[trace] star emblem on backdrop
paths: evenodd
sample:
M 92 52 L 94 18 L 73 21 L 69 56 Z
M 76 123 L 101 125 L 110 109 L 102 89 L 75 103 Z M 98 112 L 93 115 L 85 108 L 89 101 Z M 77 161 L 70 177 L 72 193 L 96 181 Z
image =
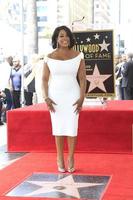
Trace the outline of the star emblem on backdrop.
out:
M 44 194 L 45 197 L 45 192 L 47 196 L 49 194 L 47 193 L 58 192 L 64 193 L 66 196 L 70 196 L 74 198 L 80 198 L 80 194 L 78 190 L 79 188 L 92 187 L 97 186 L 104 185 L 104 183 L 100 183 L 82 182 L 75 182 L 72 175 L 71 175 L 64 177 L 56 181 L 26 181 L 29 183 L 34 184 L 40 187 L 34 191 L 27 194 L 24 196 L 37 196 L 39 194 Z
M 104 49 L 105 50 L 108 52 L 108 48 L 107 48 L 110 44 L 111 43 L 106 43 L 104 39 L 102 44 L 99 44 L 99 45 L 101 48 L 101 53 Z
M 92 41 L 91 40 L 89 37 L 85 40 L 88 42 Z
M 100 74 L 97 64 L 95 64 L 94 70 L 92 75 L 86 75 L 86 79 L 90 82 L 90 85 L 88 91 L 89 92 L 96 88 L 98 88 L 105 92 L 106 92 L 106 89 L 104 85 L 104 81 L 106 80 L 111 76 L 113 75 L 111 74 L 103 74 L 105 75 Z
M 99 39 L 100 36 L 97 32 L 94 36 L 95 39 Z

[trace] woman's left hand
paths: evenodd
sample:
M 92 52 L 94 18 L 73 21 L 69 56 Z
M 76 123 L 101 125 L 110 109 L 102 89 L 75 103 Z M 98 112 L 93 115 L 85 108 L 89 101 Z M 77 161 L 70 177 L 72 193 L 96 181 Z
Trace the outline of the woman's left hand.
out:
M 81 111 L 83 102 L 84 100 L 84 98 L 80 98 L 72 105 L 75 106 L 76 104 L 76 108 L 74 112 L 76 112 L 77 115 L 80 111 Z

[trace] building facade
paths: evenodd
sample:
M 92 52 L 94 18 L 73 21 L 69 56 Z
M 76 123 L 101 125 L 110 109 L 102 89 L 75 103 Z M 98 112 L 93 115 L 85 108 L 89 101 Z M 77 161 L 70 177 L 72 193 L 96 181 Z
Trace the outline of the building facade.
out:
M 98 29 L 104 29 L 110 27 L 111 21 L 111 11 L 112 13 L 111 6 L 111 0 L 93 0 L 93 5 L 94 9 L 93 14 L 93 28 Z
M 93 16 L 92 18 L 93 14 L 93 0 L 72 0 L 74 1 L 69 0 L 69 21 L 74 31 L 79 30 L 88 30 L 86 29 L 90 28 L 90 24 L 92 24 Z

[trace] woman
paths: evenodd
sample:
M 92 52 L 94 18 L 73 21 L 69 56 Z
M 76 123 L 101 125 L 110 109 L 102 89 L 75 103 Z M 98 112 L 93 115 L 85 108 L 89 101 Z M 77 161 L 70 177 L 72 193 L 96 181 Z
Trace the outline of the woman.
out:
M 68 167 L 67 172 L 75 172 L 74 163 L 74 154 L 77 135 L 78 125 L 78 121 L 79 113 L 81 110 L 85 95 L 86 82 L 85 63 L 83 59 L 83 53 L 73 50 L 73 46 L 75 45 L 75 41 L 72 33 L 68 27 L 64 26 L 61 26 L 56 28 L 53 34 L 52 39 L 52 44 L 54 51 L 49 54 L 44 65 L 43 74 L 43 89 L 45 101 L 47 105 L 51 115 L 52 127 L 53 134 L 55 138 L 57 153 L 57 159 L 58 171 L 62 172 L 66 172 L 63 152 L 64 136 L 67 136 L 68 148 Z M 77 78 L 78 76 L 79 84 Z

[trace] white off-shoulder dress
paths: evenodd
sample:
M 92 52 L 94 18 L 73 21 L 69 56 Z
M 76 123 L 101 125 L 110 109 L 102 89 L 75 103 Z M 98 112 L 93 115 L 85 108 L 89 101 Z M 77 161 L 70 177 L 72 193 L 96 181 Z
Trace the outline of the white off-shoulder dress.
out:
M 78 121 L 79 115 L 74 112 L 75 108 L 76 107 L 72 105 L 79 99 L 80 95 L 80 89 L 79 85 L 77 81 L 77 74 L 81 60 L 84 57 L 82 52 L 75 57 L 71 59 L 65 60 L 58 60 L 47 57 L 46 61 L 49 69 L 50 71 L 50 76 L 48 89 L 48 93 L 49 97 L 58 105 L 54 105 L 55 109 L 55 112 L 50 112 L 52 125 L 52 134 L 58 136 L 73 136 L 71 137 L 77 136 L 78 126 Z

